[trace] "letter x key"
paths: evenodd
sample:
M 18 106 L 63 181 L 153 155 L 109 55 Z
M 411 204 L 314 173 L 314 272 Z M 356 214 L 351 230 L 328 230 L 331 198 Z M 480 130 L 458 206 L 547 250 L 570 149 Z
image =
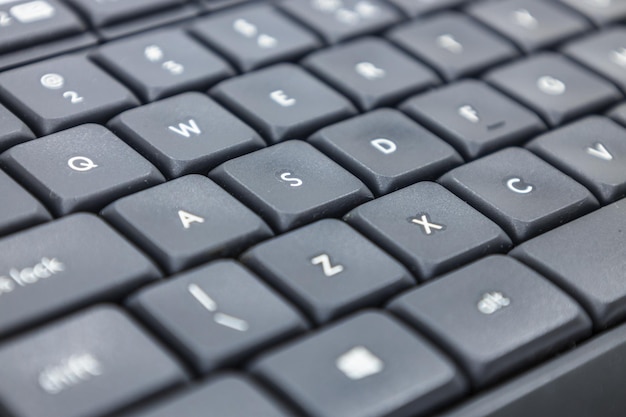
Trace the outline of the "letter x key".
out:
M 429 218 L 428 219 L 428 214 L 420 214 L 419 217 L 411 218 L 409 222 L 422 226 L 423 230 L 426 235 L 430 235 L 434 233 L 434 231 L 442 231 L 445 229 L 445 225 L 441 225 L 433 223 L 432 224 Z

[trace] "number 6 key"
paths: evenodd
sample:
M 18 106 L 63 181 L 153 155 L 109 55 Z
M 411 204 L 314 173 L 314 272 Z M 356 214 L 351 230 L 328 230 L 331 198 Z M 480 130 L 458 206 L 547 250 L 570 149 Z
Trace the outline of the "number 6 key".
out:
M 18 112 L 29 125 L 40 135 L 45 135 L 85 123 L 103 123 L 122 111 L 140 104 L 131 92 L 84 57 L 70 56 L 50 60 L 6 72 L 0 75 L 0 96 L 11 107 Z

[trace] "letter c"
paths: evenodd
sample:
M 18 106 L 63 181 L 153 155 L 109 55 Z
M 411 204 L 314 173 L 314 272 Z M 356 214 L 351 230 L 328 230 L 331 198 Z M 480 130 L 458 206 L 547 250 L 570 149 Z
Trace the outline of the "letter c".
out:
M 522 179 L 518 178 L 512 178 L 506 181 L 506 186 L 512 191 L 518 194 L 527 194 L 531 193 L 534 189 L 532 185 L 524 183 Z

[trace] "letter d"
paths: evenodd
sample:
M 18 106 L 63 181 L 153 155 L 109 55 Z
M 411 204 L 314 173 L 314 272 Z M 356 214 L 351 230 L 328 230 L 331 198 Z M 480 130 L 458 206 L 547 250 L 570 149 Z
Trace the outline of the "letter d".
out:
M 372 146 L 381 152 L 385 154 L 389 154 L 393 153 L 397 150 L 397 146 L 396 145 L 393 141 L 387 139 L 381 138 L 377 138 L 379 139 L 375 139 L 370 142 Z

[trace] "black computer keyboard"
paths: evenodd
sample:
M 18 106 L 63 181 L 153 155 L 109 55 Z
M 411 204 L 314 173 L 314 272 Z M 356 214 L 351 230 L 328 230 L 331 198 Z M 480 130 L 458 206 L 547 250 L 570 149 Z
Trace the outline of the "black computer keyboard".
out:
M 277 2 L 229 0 L 0 0 L 0 417 L 622 417 L 626 415 L 626 157 L 626 28 L 626 0 L 288 0 Z

